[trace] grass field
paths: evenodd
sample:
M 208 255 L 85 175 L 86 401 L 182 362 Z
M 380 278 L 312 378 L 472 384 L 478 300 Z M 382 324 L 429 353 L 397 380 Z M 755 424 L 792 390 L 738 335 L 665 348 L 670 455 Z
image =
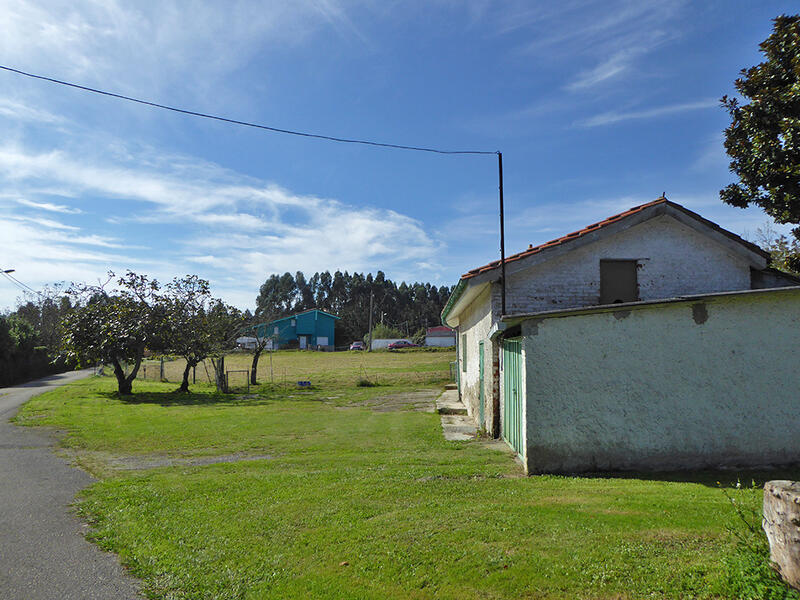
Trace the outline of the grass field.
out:
M 337 385 L 352 385 L 359 377 L 380 384 L 416 384 L 438 385 L 447 379 L 449 362 L 456 359 L 454 352 L 446 350 L 422 351 L 406 351 L 397 352 L 379 351 L 374 353 L 358 352 L 340 352 L 336 353 L 291 351 L 265 352 L 261 355 L 258 366 L 258 382 L 284 386 L 295 387 L 298 380 L 311 380 L 312 384 Z M 226 371 L 250 370 L 252 353 L 235 353 L 226 356 Z M 183 359 L 164 361 L 164 379 L 178 384 L 181 380 L 185 364 Z M 145 360 L 140 371 L 141 379 L 158 380 L 162 377 L 158 360 Z M 213 383 L 213 372 L 211 363 L 209 359 L 198 365 L 195 371 L 195 380 L 199 383 Z M 242 376 L 238 374 L 230 380 L 238 383 Z
M 440 389 L 447 380 L 452 353 L 413 353 L 337 354 L 286 352 L 273 357 L 288 379 L 312 380 L 312 390 L 297 390 L 279 383 L 264 385 L 250 395 L 219 396 L 206 384 L 197 384 L 190 395 L 173 394 L 174 383 L 136 382 L 133 401 L 118 400 L 112 378 L 94 378 L 36 397 L 17 416 L 18 424 L 55 426 L 68 432 L 61 442 L 66 454 L 102 479 L 82 494 L 78 510 L 93 525 L 91 536 L 100 546 L 118 553 L 126 567 L 143 580 L 148 597 L 162 599 L 361 598 L 492 598 L 797 598 L 773 582 L 766 583 L 769 596 L 758 593 L 770 573 L 739 552 L 725 526 L 743 529 L 717 482 L 742 506 L 756 505 L 758 494 L 732 488 L 738 478 L 765 477 L 749 473 L 664 474 L 620 477 L 525 476 L 508 452 L 489 448 L 483 441 L 445 442 L 437 415 L 420 409 L 426 405 L 401 400 L 427 388 Z M 365 373 L 380 386 L 356 387 Z M 798 478 L 799 473 L 768 473 L 768 478 Z

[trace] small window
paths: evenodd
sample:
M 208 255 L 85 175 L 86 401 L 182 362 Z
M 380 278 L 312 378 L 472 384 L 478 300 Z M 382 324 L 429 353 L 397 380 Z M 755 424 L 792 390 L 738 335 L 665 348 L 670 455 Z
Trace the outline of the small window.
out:
M 274 334 L 277 335 L 279 334 L 279 328 L 280 327 L 276 326 L 274 328 Z
M 461 366 L 464 373 L 467 369 L 467 336 L 465 332 L 461 337 L 462 355 Z
M 292 319 L 291 321 L 291 325 L 292 327 L 296 326 L 296 319 Z
M 612 304 L 639 301 L 637 271 L 637 260 L 600 260 L 600 304 Z

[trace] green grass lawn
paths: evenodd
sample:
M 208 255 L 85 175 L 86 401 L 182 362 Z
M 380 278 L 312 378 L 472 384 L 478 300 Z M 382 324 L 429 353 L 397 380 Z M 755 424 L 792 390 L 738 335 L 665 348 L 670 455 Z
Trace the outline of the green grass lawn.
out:
M 730 487 L 742 473 L 606 477 L 525 476 L 508 452 L 489 448 L 485 442 L 445 442 L 437 414 L 408 409 L 384 399 L 408 390 L 443 386 L 452 353 L 415 353 L 335 354 L 287 352 L 273 356 L 287 371 L 287 378 L 310 379 L 315 387 L 308 392 L 268 383 L 249 396 L 219 396 L 207 385 L 195 385 L 191 395 L 175 395 L 173 383 L 135 382 L 133 401 L 118 400 L 112 378 L 91 378 L 32 399 L 18 414 L 19 424 L 56 426 L 68 432 L 61 442 L 69 456 L 102 479 L 82 494 L 78 509 L 93 526 L 91 538 L 116 554 L 144 583 L 147 596 L 166 599 L 382 598 L 745 598 L 731 576 L 746 572 L 725 525 L 738 527 L 735 514 L 716 482 Z M 192 459 L 214 456 L 261 457 L 256 460 L 198 465 Z M 751 491 L 729 489 L 734 500 L 751 503 L 758 499 Z M 354 386 L 364 370 L 382 386 L 364 388 Z M 153 458 L 164 460 L 162 468 L 128 468 Z M 767 478 L 798 477 L 800 473 L 770 474 Z

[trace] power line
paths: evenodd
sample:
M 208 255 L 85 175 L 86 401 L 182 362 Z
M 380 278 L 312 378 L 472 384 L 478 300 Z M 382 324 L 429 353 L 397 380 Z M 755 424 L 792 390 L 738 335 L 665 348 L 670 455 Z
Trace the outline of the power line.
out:
M 446 150 L 434 148 L 413 146 L 331 136 L 291 130 L 228 118 L 170 106 L 85 86 L 53 78 L 27 72 L 6 66 L 0 64 L 0 69 L 28 77 L 123 100 L 188 115 L 244 126 L 261 129 L 273 132 L 337 142 L 390 148 L 442 154 L 483 155 L 498 155 L 499 151 L 461 150 Z
M 41 295 L 41 293 L 35 290 L 29 286 L 20 281 L 8 273 L 4 271 L 0 271 L 4 275 L 26 293 L 28 292 L 32 293 L 36 295 Z

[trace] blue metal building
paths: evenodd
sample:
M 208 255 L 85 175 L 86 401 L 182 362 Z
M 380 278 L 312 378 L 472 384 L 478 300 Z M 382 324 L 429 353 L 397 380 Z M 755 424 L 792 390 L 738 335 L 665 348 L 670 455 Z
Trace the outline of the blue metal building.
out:
M 333 350 L 335 345 L 334 333 L 335 322 L 339 317 L 317 309 L 312 309 L 307 311 L 258 325 L 256 331 L 258 337 L 272 337 L 274 349 L 286 347 L 296 340 L 300 349 L 319 348 Z

